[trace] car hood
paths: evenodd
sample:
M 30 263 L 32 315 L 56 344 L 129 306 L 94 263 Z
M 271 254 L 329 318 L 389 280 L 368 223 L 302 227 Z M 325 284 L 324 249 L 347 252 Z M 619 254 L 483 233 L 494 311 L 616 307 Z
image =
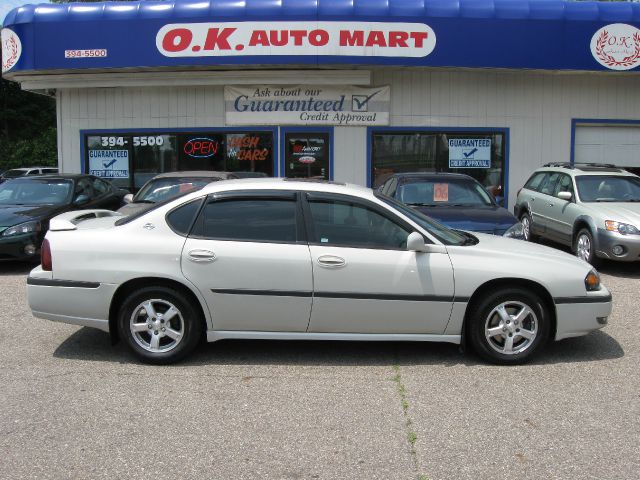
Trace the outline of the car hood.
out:
M 589 208 L 596 216 L 601 217 L 605 220 L 610 220 L 633 224 L 640 229 L 640 202 L 602 202 L 598 203 L 588 203 Z
M 0 205 L 0 227 L 7 227 L 34 220 L 41 220 L 49 218 L 65 210 L 65 206 L 55 205 Z
M 459 207 L 451 206 L 439 206 L 435 207 L 419 206 L 412 207 L 425 214 L 454 229 L 491 233 L 496 232 L 503 232 L 518 222 L 516 218 L 504 208 L 497 206 Z

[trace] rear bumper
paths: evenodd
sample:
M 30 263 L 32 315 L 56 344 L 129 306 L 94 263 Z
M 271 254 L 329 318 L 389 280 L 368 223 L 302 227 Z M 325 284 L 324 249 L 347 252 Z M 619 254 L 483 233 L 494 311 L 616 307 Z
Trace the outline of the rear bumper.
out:
M 45 272 L 39 266 L 32 270 L 27 280 L 28 301 L 34 317 L 75 325 L 97 328 L 109 332 L 109 311 L 112 298 L 117 288 L 116 284 L 95 283 L 53 279 L 51 272 Z
M 603 328 L 607 324 L 608 318 L 612 310 L 612 298 L 610 293 L 606 288 L 602 287 L 600 291 L 590 293 L 583 297 L 556 298 L 557 326 L 555 340 L 558 340 L 585 335 L 592 331 Z

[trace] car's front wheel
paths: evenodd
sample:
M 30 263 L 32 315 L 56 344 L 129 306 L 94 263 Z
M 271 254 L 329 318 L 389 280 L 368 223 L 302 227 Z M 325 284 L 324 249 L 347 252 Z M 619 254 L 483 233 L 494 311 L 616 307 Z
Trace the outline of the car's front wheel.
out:
M 188 299 L 180 292 L 170 288 L 158 286 L 144 288 L 130 294 L 121 305 L 118 317 L 118 325 L 120 337 L 124 339 L 138 357 L 144 362 L 158 364 L 167 364 L 177 362 L 193 350 L 202 336 L 202 323 L 199 312 L 192 307 Z
M 590 229 L 584 228 L 579 231 L 574 240 L 574 252 L 577 257 L 589 263 L 595 267 L 599 265 L 600 260 L 595 254 L 595 247 L 592 235 Z
M 471 306 L 470 314 L 467 319 L 467 332 L 470 343 L 476 352 L 483 358 L 493 363 L 504 364 L 520 364 L 530 359 L 545 343 L 549 333 L 550 320 L 549 311 L 539 296 L 527 290 L 516 288 L 510 288 L 497 291 Z

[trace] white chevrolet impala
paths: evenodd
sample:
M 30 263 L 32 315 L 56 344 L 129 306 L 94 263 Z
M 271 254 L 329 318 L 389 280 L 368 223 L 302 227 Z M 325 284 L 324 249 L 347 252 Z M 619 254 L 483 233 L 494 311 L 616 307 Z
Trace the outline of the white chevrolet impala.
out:
M 191 352 L 200 340 L 241 339 L 442 341 L 468 344 L 487 361 L 506 364 L 521 363 L 536 353 L 548 341 L 583 335 L 605 325 L 612 308 L 612 297 L 590 265 L 568 254 L 553 249 L 506 238 L 452 230 L 391 199 L 364 188 L 332 183 L 273 179 L 219 181 L 130 217 L 104 210 L 88 210 L 65 213 L 52 220 L 42 248 L 42 264 L 27 277 L 29 303 L 35 317 L 101 329 L 126 342 L 142 360 L 153 363 L 173 363 Z

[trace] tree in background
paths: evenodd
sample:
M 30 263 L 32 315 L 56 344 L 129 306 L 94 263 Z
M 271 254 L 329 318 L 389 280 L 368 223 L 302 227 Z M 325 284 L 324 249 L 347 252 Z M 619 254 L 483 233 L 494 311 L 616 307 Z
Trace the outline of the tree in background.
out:
M 21 91 L 19 84 L 2 79 L 0 83 L 0 170 L 25 166 L 46 165 L 57 166 L 56 120 L 55 99 L 30 92 Z

